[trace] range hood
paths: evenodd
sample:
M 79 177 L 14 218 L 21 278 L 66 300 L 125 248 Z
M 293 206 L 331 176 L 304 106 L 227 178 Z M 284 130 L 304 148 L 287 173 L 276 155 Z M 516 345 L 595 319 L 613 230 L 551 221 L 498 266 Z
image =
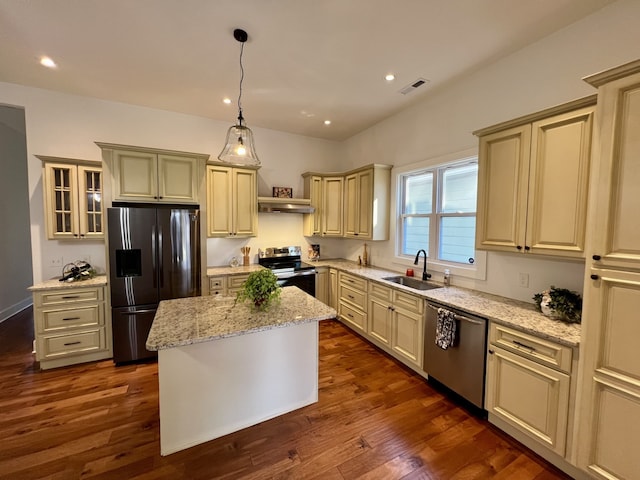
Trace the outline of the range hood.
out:
M 258 197 L 258 212 L 277 213 L 312 213 L 316 210 L 311 205 L 310 199 L 290 198 L 266 197 Z

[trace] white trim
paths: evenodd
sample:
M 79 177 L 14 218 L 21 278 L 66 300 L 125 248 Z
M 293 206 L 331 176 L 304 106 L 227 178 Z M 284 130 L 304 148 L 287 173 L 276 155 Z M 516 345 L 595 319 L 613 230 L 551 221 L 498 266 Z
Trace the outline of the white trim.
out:
M 6 320 L 25 309 L 32 305 L 34 299 L 30 296 L 21 301 L 4 309 L 0 313 L 0 323 Z

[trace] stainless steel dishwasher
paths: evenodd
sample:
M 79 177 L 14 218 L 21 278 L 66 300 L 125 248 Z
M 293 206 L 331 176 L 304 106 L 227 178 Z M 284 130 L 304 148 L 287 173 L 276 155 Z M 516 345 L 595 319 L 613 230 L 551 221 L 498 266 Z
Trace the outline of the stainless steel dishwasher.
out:
M 484 391 L 487 325 L 486 319 L 442 305 L 428 301 L 427 306 L 423 368 L 430 378 L 434 379 L 459 395 L 480 409 L 484 409 Z M 453 344 L 445 350 L 435 344 L 438 308 L 445 308 L 455 314 L 456 334 Z

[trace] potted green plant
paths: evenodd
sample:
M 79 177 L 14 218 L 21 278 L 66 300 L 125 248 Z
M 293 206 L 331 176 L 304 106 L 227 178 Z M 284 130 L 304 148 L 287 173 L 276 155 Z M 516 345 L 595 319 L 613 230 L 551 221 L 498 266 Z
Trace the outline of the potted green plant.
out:
M 281 288 L 277 283 L 277 277 L 270 269 L 263 269 L 252 272 L 244 283 L 242 289 L 238 292 L 236 300 L 242 301 L 251 300 L 254 309 L 264 311 L 275 301 L 279 300 Z
M 546 316 L 572 323 L 581 323 L 582 298 L 579 293 L 564 289 L 551 286 L 550 289 L 534 295 L 533 298 L 539 310 Z

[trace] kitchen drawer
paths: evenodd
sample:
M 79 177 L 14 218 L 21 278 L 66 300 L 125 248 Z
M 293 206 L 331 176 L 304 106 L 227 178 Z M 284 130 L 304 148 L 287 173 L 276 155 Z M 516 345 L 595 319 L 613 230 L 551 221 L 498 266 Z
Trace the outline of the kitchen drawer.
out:
M 226 286 L 225 277 L 209 277 L 209 295 L 225 295 Z
M 366 291 L 359 291 L 349 287 L 342 284 L 340 286 L 340 300 L 348 302 L 352 304 L 359 309 L 363 311 L 367 311 L 367 296 Z
M 392 301 L 393 290 L 391 288 L 387 287 L 375 282 L 369 282 L 369 294 L 381 300 L 386 302 L 391 303 Z
M 231 275 L 227 277 L 227 287 L 228 293 L 234 293 L 240 290 L 245 282 L 248 278 L 249 274 L 244 274 L 240 275 Z
M 77 308 L 56 310 L 44 310 L 42 313 L 42 322 L 39 326 L 39 331 L 44 332 L 48 332 L 57 331 L 70 328 L 85 326 L 99 325 L 103 323 L 103 319 L 101 314 L 103 311 L 103 307 L 101 303 L 100 305 L 90 305 Z
M 398 290 L 394 290 L 393 294 L 393 306 L 397 308 L 401 308 L 421 315 L 424 311 L 424 298 L 417 296 Z
M 42 359 L 47 360 L 68 355 L 83 354 L 106 349 L 106 342 L 105 329 L 101 327 L 93 329 L 80 331 L 65 335 L 49 335 L 40 337 L 39 341 L 37 354 L 38 360 Z
M 366 325 L 366 314 L 352 307 L 346 303 L 340 300 L 339 309 L 339 314 L 340 318 L 348 323 L 356 329 L 361 331 L 365 331 Z
M 340 271 L 339 275 L 339 279 L 340 283 L 348 286 L 356 290 L 360 290 L 362 292 L 366 293 L 367 289 L 367 280 L 356 276 L 354 276 Z
M 572 349 L 566 346 L 560 345 L 554 342 L 530 335 L 508 327 L 491 322 L 489 341 L 495 345 L 517 353 L 522 356 L 530 359 L 534 361 L 568 373 L 571 371 L 572 353 Z
M 35 296 L 36 298 L 37 306 L 45 306 L 58 305 L 62 304 L 66 305 L 74 303 L 90 301 L 99 302 L 103 300 L 103 287 L 97 287 L 93 288 L 72 288 L 68 289 L 37 292 Z

